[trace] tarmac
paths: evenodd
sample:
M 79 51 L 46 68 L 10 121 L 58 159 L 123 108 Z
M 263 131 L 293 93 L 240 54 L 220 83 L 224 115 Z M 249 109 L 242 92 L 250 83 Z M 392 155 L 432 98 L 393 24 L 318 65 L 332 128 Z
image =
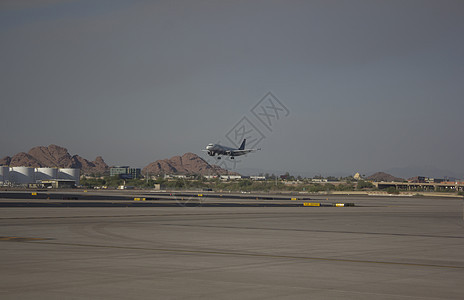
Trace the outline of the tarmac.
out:
M 293 200 L 281 198 L 267 199 L 213 197 L 184 197 L 176 195 L 160 200 L 133 200 L 132 195 L 119 199 L 115 193 L 107 198 L 64 199 L 60 196 L 36 198 L 25 197 L 10 197 L 0 194 L 0 279 L 0 299 L 7 299 L 283 299 L 464 299 L 464 235 L 463 200 L 454 198 L 332 196 Z M 307 207 L 302 204 L 308 201 L 322 203 L 354 203 L 355 207 Z

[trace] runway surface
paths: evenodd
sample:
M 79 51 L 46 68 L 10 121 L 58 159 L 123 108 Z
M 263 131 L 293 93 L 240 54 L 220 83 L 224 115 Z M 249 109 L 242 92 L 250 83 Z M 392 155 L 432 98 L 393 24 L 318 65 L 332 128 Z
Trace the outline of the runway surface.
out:
M 165 202 L 178 205 L 153 207 L 133 205 L 134 201 L 118 200 L 133 204 L 126 207 L 104 207 L 92 206 L 68 207 L 63 205 L 39 207 L 0 207 L 0 299 L 81 299 L 85 298 L 118 299 L 390 299 L 464 299 L 464 225 L 462 199 L 401 197 L 356 197 L 334 196 L 329 197 L 316 197 L 310 201 L 331 202 L 354 202 L 356 207 L 257 206 L 253 205 L 230 206 L 226 204 L 236 202 L 254 204 L 267 200 L 237 199 L 233 200 L 209 198 L 195 206 L 182 205 L 188 200 L 169 199 Z M 1 199 L 1 202 L 30 202 L 30 199 Z M 305 200 L 294 201 L 281 199 L 271 203 L 300 203 Z M 41 199 L 63 203 L 81 200 Z M 215 206 L 206 206 L 208 202 L 219 203 Z

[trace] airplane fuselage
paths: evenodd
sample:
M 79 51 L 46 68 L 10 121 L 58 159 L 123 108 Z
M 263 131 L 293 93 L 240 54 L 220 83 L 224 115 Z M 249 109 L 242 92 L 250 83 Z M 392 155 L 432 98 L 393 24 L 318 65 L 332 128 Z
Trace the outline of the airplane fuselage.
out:
M 239 151 L 235 151 L 238 150 L 238 149 L 225 146 L 217 144 L 209 144 L 206 148 L 208 155 L 212 156 L 219 155 L 225 155 L 233 157 L 234 156 L 238 156 L 246 154 L 245 152 Z

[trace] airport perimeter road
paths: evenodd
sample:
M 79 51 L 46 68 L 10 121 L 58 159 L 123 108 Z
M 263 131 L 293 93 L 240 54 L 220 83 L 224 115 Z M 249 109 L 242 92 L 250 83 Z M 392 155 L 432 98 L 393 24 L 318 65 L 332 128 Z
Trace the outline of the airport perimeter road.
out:
M 430 198 L 352 198 L 348 201 L 363 205 L 352 207 L 110 207 L 0 207 L 0 299 L 6 299 L 460 299 L 464 299 L 464 228 L 462 199 Z

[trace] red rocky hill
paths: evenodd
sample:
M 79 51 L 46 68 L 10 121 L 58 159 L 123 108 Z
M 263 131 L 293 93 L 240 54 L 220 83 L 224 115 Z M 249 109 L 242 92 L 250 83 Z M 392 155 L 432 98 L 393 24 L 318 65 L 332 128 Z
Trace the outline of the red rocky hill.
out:
M 381 182 L 401 182 L 405 180 L 403 178 L 399 178 L 384 172 L 377 172 L 368 177 L 367 179 L 372 181 Z
M 143 175 L 147 173 L 152 175 L 169 174 L 190 174 L 211 175 L 215 175 L 236 174 L 220 167 L 216 165 L 212 165 L 207 162 L 203 159 L 197 155 L 193 153 L 187 153 L 181 156 L 175 156 L 169 159 L 158 160 L 147 165 L 142 171 Z
M 55 145 L 51 145 L 47 147 L 40 146 L 30 149 L 28 153 L 23 153 L 25 152 L 18 153 L 11 157 L 7 156 L 0 160 L 0 165 L 8 165 L 12 167 L 22 166 L 31 167 L 49 167 L 72 168 L 80 168 L 83 174 L 103 174 L 108 172 L 109 168 L 100 155 L 93 162 L 83 158 L 78 155 L 71 156 L 66 148 Z

